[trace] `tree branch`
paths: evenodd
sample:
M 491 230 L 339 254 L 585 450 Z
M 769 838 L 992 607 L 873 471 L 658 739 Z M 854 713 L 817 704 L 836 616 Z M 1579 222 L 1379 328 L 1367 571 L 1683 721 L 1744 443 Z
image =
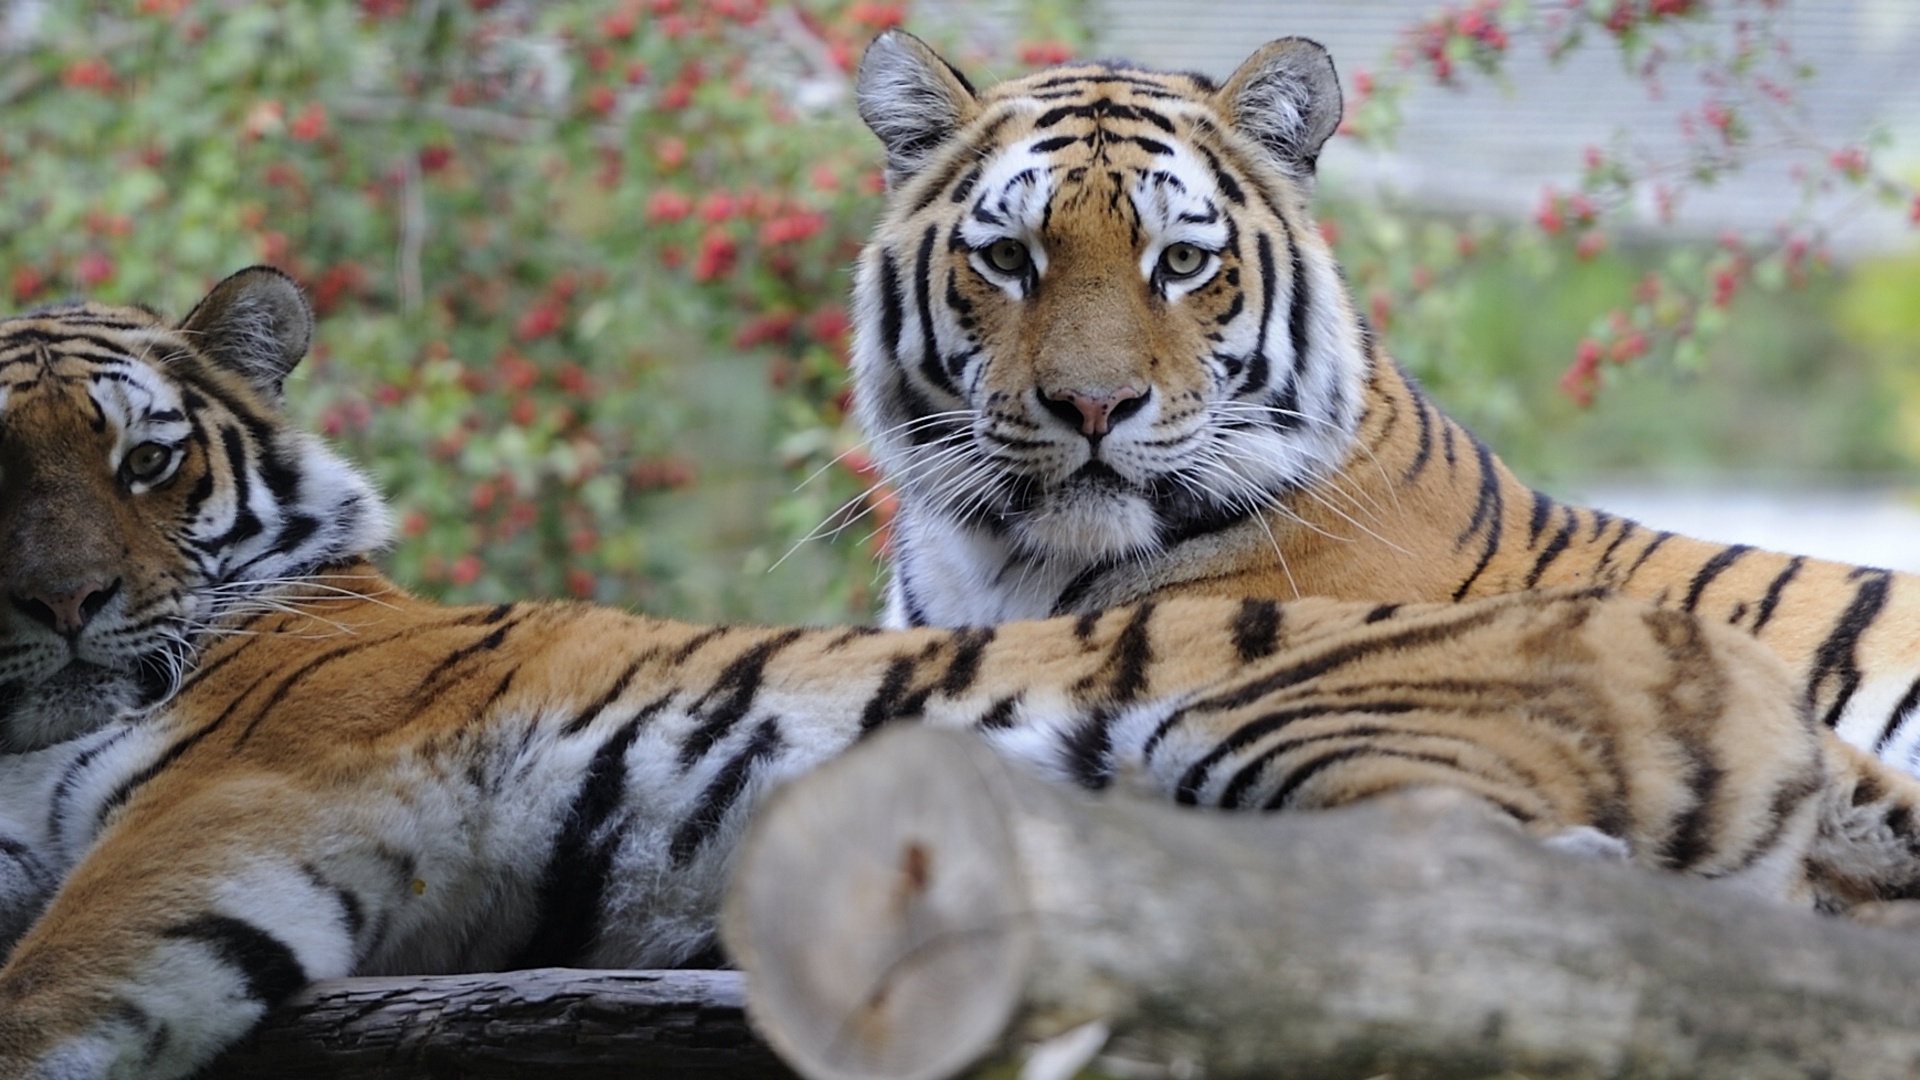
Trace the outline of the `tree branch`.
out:
M 746 974 L 756 1027 L 806 1077 L 938 1077 L 1091 1022 L 1108 1026 L 1126 1075 L 1199 1069 L 1208 1077 L 1465 1078 L 1512 1073 L 1560 1077 L 1910 1078 L 1920 1071 L 1920 940 L 1763 903 L 1725 887 L 1552 853 L 1457 792 L 1424 791 L 1321 814 L 1222 817 L 1118 793 L 1095 799 L 1016 770 L 979 742 L 954 733 L 912 729 L 889 733 L 781 791 L 759 816 L 743 849 L 723 917 L 723 938 Z
M 750 1033 L 743 1015 L 740 976 L 728 971 L 596 971 L 543 969 L 495 974 L 427 977 L 334 979 L 316 983 L 271 1014 L 257 1034 L 222 1058 L 207 1074 L 229 1080 L 299 1080 L 349 1077 L 357 1080 L 536 1080 L 540 1077 L 592 1080 L 687 1077 L 711 1080 L 779 1080 L 793 1075 Z

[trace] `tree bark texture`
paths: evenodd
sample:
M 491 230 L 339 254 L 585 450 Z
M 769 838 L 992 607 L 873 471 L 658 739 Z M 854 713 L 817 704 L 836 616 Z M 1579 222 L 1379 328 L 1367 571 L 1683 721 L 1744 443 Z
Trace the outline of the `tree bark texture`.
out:
M 222 1057 L 206 1074 L 224 1080 L 415 1080 L 488 1080 L 688 1078 L 692 1080 L 781 1080 L 793 1076 L 750 1031 L 743 1014 L 740 975 L 729 971 L 603 971 L 542 969 L 495 974 L 422 977 L 366 977 L 319 981 L 273 1012 L 253 1038 Z
M 1025 773 L 965 734 L 908 728 L 883 735 L 776 794 L 749 834 L 723 914 L 723 938 L 744 972 L 754 1024 L 805 1077 L 943 1077 L 1094 1020 L 1108 1025 L 1113 1063 L 1209 1077 L 1470 1078 L 1908 1078 L 1920 1076 L 1920 938 L 1766 904 L 1725 888 L 1548 851 L 1465 795 L 1423 790 L 1325 814 L 1236 815 L 1181 809 L 1120 790 L 1093 797 Z

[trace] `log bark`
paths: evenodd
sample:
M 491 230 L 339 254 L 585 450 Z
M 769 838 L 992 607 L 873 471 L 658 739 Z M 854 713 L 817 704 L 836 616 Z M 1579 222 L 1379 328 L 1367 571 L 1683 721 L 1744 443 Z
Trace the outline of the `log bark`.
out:
M 224 1080 L 297 1080 L 350 1077 L 356 1080 L 534 1080 L 540 1077 L 592 1080 L 681 1077 L 708 1080 L 780 1080 L 793 1074 L 748 1030 L 737 971 L 601 971 L 543 969 L 495 974 L 422 977 L 364 977 L 319 981 L 273 1012 L 252 1039 L 224 1055 L 206 1074 Z
M 1420 791 L 1325 814 L 1228 815 L 1176 808 L 1120 791 L 1095 798 L 1018 771 L 976 740 L 953 732 L 893 731 L 779 792 L 750 830 L 723 913 L 723 939 L 744 972 L 754 1024 L 808 1078 L 939 1078 L 1090 1021 L 1105 1023 L 1116 1075 L 1154 1064 L 1177 1074 L 1223 1077 L 1479 1078 L 1503 1073 L 1545 1077 L 1911 1078 L 1920 1072 L 1920 938 L 1765 904 L 1721 886 L 1550 852 L 1464 795 Z

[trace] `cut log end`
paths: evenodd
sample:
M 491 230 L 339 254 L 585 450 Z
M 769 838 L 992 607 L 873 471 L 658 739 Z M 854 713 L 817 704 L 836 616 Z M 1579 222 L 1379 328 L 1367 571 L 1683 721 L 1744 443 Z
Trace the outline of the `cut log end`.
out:
M 873 1077 L 928 1078 L 949 1075 L 994 1048 L 1014 1012 L 1033 949 L 1023 870 L 995 799 L 996 779 L 979 771 L 956 736 L 928 732 L 954 741 L 952 753 L 890 755 L 888 744 L 871 747 L 885 762 L 867 755 L 821 767 L 812 782 L 777 793 L 739 857 L 735 882 L 753 880 L 757 887 L 732 889 L 721 921 L 727 947 L 750 977 L 750 1015 L 798 1072 L 822 1080 Z M 863 797 L 850 801 L 835 776 L 844 768 L 855 770 Z

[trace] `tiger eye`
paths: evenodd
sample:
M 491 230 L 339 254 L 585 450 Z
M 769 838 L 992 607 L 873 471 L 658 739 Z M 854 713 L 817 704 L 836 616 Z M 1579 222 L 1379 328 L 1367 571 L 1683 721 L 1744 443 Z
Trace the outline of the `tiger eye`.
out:
M 1010 275 L 1024 274 L 1030 266 L 1030 257 L 1027 247 L 1019 241 L 1011 238 L 1001 238 L 988 246 L 985 251 L 987 261 L 999 272 Z
M 1182 278 L 1189 277 L 1199 272 L 1205 265 L 1207 258 L 1207 251 L 1191 243 L 1180 242 L 1169 245 L 1163 250 L 1160 262 L 1163 273 L 1169 278 Z
M 150 481 L 161 475 L 172 461 L 172 450 L 158 443 L 148 442 L 134 447 L 125 457 L 123 466 L 130 478 L 139 481 Z

